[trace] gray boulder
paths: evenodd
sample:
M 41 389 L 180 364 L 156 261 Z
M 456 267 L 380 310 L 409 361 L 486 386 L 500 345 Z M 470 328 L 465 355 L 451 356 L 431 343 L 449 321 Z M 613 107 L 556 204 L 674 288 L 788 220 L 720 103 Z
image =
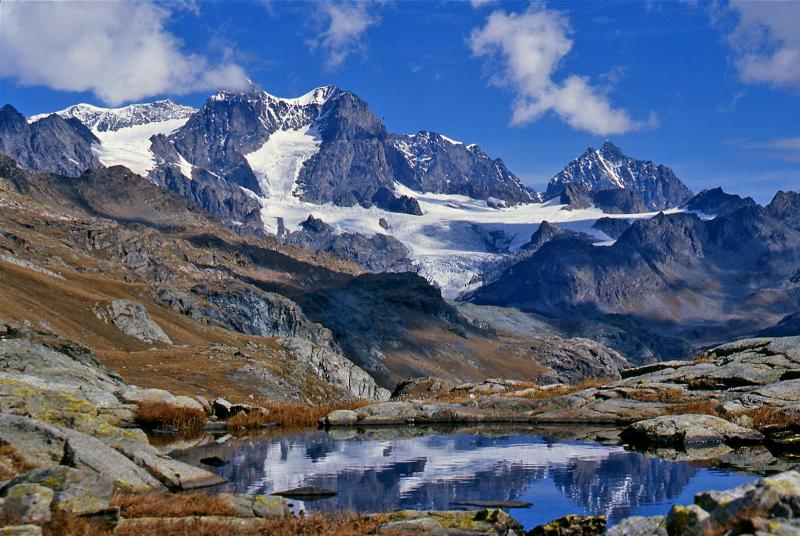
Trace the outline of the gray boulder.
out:
M 159 342 L 173 344 L 170 339 L 157 323 L 153 321 L 145 308 L 141 303 L 128 300 L 114 300 L 105 307 L 105 315 L 99 313 L 100 318 L 106 318 L 125 334 L 146 343 Z
M 54 492 L 49 488 L 36 484 L 18 484 L 9 488 L 5 494 L 4 501 L 0 509 L 0 515 L 4 521 L 9 521 L 23 524 L 27 523 L 48 522 L 51 517 L 50 507 L 54 497 Z
M 682 448 L 693 446 L 725 444 L 734 446 L 759 443 L 763 441 L 764 436 L 759 432 L 736 425 L 718 417 L 709 415 L 667 415 L 637 422 L 631 425 L 622 432 L 621 436 L 625 441 L 638 445 L 667 446 Z
M 85 515 L 101 512 L 109 508 L 115 485 L 114 480 L 108 475 L 59 465 L 34 470 L 14 478 L 0 489 L 0 496 L 7 496 L 15 486 L 26 484 L 33 484 L 43 486 L 50 489 L 54 494 L 51 507 L 77 515 Z

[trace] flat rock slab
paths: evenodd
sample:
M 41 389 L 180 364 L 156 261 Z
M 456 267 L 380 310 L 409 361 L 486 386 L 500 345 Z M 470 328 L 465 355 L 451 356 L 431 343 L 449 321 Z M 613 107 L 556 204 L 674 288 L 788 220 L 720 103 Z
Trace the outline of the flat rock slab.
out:
M 504 501 L 500 500 L 496 501 L 489 500 L 483 501 L 478 500 L 476 501 L 460 501 L 452 503 L 457 506 L 468 506 L 486 508 L 528 508 L 532 506 L 533 503 L 521 501 Z
M 718 417 L 707 415 L 669 415 L 648 419 L 634 423 L 624 430 L 621 435 L 624 441 L 638 446 L 662 446 L 684 448 L 693 446 L 714 445 L 726 444 L 732 446 L 737 446 L 762 443 L 765 437 L 759 432 L 736 425 Z
M 271 495 L 275 495 L 284 497 L 300 499 L 305 498 L 320 498 L 331 497 L 337 495 L 337 492 L 333 490 L 311 486 L 310 485 L 272 493 Z

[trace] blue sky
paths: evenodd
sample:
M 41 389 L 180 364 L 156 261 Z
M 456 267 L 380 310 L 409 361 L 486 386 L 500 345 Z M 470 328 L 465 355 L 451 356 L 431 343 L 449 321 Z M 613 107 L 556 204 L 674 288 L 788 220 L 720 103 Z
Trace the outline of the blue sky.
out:
M 717 185 L 767 202 L 777 189 L 800 189 L 800 32 L 800 2 L 709 4 L 694 2 L 521 2 L 392 1 L 384 2 L 218 2 L 33 4 L 3 2 L 0 6 L 0 101 L 11 103 L 26 115 L 57 110 L 79 101 L 102 105 L 144 101 L 167 96 L 197 106 L 219 85 L 237 86 L 246 76 L 276 96 L 297 96 L 319 85 L 336 84 L 363 97 L 392 132 L 431 130 L 483 147 L 490 155 L 502 157 L 514 172 L 539 190 L 566 163 L 587 148 L 611 138 L 629 154 L 669 165 L 694 191 Z

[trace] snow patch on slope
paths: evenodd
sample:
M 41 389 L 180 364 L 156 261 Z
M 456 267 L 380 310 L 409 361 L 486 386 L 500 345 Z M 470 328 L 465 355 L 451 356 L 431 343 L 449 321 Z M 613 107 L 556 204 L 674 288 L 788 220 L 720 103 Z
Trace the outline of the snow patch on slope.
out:
M 297 187 L 296 181 L 304 163 L 318 152 L 321 142 L 310 125 L 296 130 L 280 130 L 272 133 L 262 147 L 255 151 L 247 154 L 245 158 L 258 179 L 262 190 L 268 199 L 284 201 L 290 200 L 295 192 Z
M 146 176 L 156 163 L 154 156 L 150 149 L 151 144 L 150 139 L 153 135 L 160 134 L 167 135 L 185 124 L 189 117 L 133 126 L 114 130 L 100 132 L 93 129 L 93 133 L 101 142 L 100 146 L 96 144 L 93 148 L 101 163 L 106 166 L 117 165 L 124 165 L 139 175 Z M 187 165 L 191 178 L 191 165 L 182 162 L 181 168 L 184 173 Z

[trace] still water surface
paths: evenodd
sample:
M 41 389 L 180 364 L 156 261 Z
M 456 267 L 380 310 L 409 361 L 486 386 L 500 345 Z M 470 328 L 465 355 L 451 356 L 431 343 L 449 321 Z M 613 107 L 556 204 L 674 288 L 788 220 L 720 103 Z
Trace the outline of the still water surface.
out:
M 229 440 L 171 453 L 174 457 L 196 464 L 204 457 L 215 455 L 230 461 L 226 466 L 210 469 L 229 480 L 218 491 L 264 494 L 310 484 L 335 490 L 338 496 L 315 501 L 292 501 L 295 507 L 312 511 L 350 509 L 366 513 L 404 509 L 459 509 L 455 502 L 474 500 L 514 500 L 534 503 L 530 508 L 508 510 L 527 528 L 570 513 L 606 514 L 611 524 L 630 515 L 665 514 L 673 503 L 691 503 L 696 492 L 712 489 L 725 489 L 753 480 L 755 476 L 731 471 L 705 468 L 688 462 L 666 460 L 595 442 L 551 438 L 520 430 L 482 432 L 473 429 L 448 433 L 376 430 L 365 433 L 312 431 L 290 435 Z

